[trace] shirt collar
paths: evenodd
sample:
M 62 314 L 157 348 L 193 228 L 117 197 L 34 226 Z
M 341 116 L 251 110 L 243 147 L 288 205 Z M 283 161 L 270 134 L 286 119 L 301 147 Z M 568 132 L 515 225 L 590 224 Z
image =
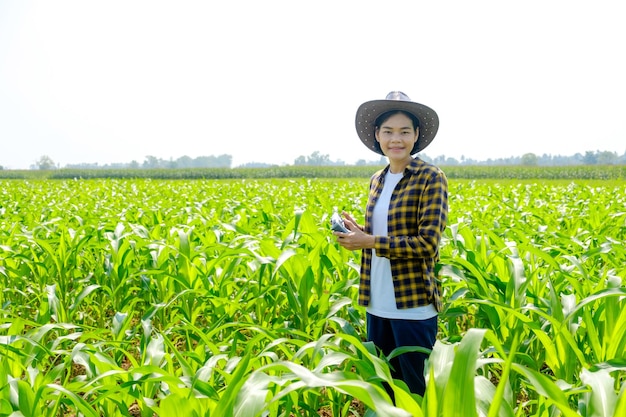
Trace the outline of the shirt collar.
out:
M 418 173 L 419 169 L 426 163 L 424 161 L 417 157 L 413 157 L 411 161 L 407 166 L 404 171 L 405 175 L 408 173 L 412 175 Z M 390 165 L 388 164 L 383 170 L 381 173 L 381 178 L 385 178 L 384 177 L 390 169 Z

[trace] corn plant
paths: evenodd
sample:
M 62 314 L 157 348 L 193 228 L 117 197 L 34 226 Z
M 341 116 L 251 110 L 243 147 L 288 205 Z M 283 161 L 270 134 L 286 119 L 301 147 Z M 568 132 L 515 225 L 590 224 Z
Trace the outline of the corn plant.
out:
M 105 416 L 254 416 L 327 415 L 353 417 L 381 415 L 446 416 L 604 416 L 624 414 L 626 401 L 626 287 L 626 190 L 621 182 L 450 181 L 450 224 L 443 236 L 439 269 L 444 296 L 439 338 L 429 359 L 427 391 L 423 397 L 410 393 L 404 382 L 391 379 L 390 358 L 415 347 L 405 347 L 384 358 L 365 337 L 364 310 L 356 305 L 360 254 L 339 248 L 326 223 L 334 208 L 345 209 L 362 222 L 367 188 L 367 175 L 360 179 L 204 180 L 128 179 L 2 180 L 0 186 L 0 415 L 47 416 L 70 415 Z M 395 403 L 384 388 L 393 390 Z

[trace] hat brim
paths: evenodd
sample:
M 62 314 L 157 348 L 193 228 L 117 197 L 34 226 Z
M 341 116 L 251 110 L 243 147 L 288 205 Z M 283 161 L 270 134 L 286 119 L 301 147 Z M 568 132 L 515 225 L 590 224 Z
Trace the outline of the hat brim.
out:
M 415 102 L 398 100 L 374 100 L 363 103 L 357 110 L 355 124 L 358 136 L 367 148 L 381 155 L 384 155 L 375 137 L 375 121 L 381 115 L 389 111 L 398 110 L 407 112 L 416 116 L 420 124 L 418 140 L 416 142 L 411 152 L 411 155 L 418 153 L 429 145 L 434 138 L 438 130 L 439 124 L 439 119 L 437 113 L 429 107 Z

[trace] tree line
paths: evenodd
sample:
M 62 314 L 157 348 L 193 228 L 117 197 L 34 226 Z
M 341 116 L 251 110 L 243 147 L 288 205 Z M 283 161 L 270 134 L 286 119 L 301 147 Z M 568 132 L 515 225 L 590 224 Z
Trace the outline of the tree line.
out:
M 218 156 L 201 156 L 193 158 L 185 155 L 176 159 L 164 159 L 149 155 L 145 157 L 144 161 L 141 163 L 135 160 L 127 163 L 115 163 L 107 164 L 89 163 L 67 164 L 63 168 L 70 169 L 169 169 L 210 168 L 230 168 L 232 164 L 232 155 L 223 154 Z M 30 168 L 32 169 L 49 170 L 62 168 L 46 155 L 42 155 Z
M 462 157 L 458 159 L 441 155 L 433 158 L 425 154 L 418 154 L 421 159 L 441 166 L 472 165 L 483 165 L 500 166 L 511 165 L 534 166 L 608 165 L 626 165 L 626 152 L 620 155 L 615 152 L 605 151 L 588 151 L 583 154 L 579 153 L 569 156 L 527 153 L 521 156 L 514 156 L 506 158 L 479 160 Z M 143 162 L 133 161 L 126 163 L 118 163 L 106 164 L 90 163 L 68 164 L 62 167 L 46 155 L 41 156 L 29 169 L 50 170 L 63 168 L 70 169 L 179 169 L 202 168 L 232 168 L 232 156 L 227 154 L 217 156 L 201 156 L 193 158 L 185 155 L 176 159 L 164 159 L 148 155 Z M 367 160 L 361 159 L 352 164 L 348 164 L 341 160 L 332 160 L 329 155 L 316 151 L 307 156 L 302 155 L 296 158 L 292 165 L 297 166 L 338 166 L 353 165 L 357 166 L 374 165 L 386 165 L 386 159 L 383 155 L 379 159 Z M 277 165 L 260 162 L 250 162 L 236 167 L 239 168 L 267 168 Z M 0 170 L 4 168 L 0 165 Z
M 626 152 L 620 156 L 616 152 L 604 151 L 588 151 L 583 154 L 579 153 L 569 156 L 545 154 L 539 155 L 532 153 L 527 153 L 521 156 L 516 156 L 505 158 L 491 159 L 483 160 L 467 159 L 463 157 L 459 160 L 452 158 L 448 158 L 443 155 L 433 158 L 423 155 L 421 158 L 437 165 L 451 166 L 452 165 L 487 165 L 498 166 L 511 165 L 534 166 L 561 166 L 584 165 L 626 165 Z

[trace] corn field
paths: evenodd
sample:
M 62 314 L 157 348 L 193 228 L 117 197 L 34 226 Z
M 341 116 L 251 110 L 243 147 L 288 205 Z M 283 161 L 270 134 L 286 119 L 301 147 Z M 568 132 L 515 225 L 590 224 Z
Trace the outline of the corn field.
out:
M 0 416 L 24 417 L 209 416 L 352 416 L 499 416 L 625 416 L 626 408 L 626 186 L 623 181 L 450 181 L 450 217 L 441 248 L 440 277 L 445 296 L 438 340 L 430 356 L 425 397 L 411 395 L 402 381 L 392 380 L 387 359 L 365 340 L 364 310 L 356 304 L 360 253 L 340 249 L 328 228 L 328 218 L 335 207 L 351 212 L 362 222 L 368 179 L 356 179 L 192 180 L 120 179 L 0 180 Z M 391 401 L 382 383 L 394 390 L 395 403 Z
M 351 165 L 317 166 L 297 165 L 276 166 L 264 168 L 214 168 L 164 169 L 115 169 L 111 168 L 89 169 L 21 170 L 0 170 L 0 179 L 160 179 L 178 180 L 187 179 L 217 179 L 228 180 L 239 179 L 296 178 L 324 178 L 328 179 L 347 178 L 360 178 L 369 179 L 374 170 L 384 167 L 384 164 L 380 166 L 364 165 L 359 166 Z M 484 165 L 452 165 L 442 167 L 449 179 L 503 179 L 526 180 L 560 179 L 575 180 L 626 180 L 626 165 L 582 165 L 560 166 Z

